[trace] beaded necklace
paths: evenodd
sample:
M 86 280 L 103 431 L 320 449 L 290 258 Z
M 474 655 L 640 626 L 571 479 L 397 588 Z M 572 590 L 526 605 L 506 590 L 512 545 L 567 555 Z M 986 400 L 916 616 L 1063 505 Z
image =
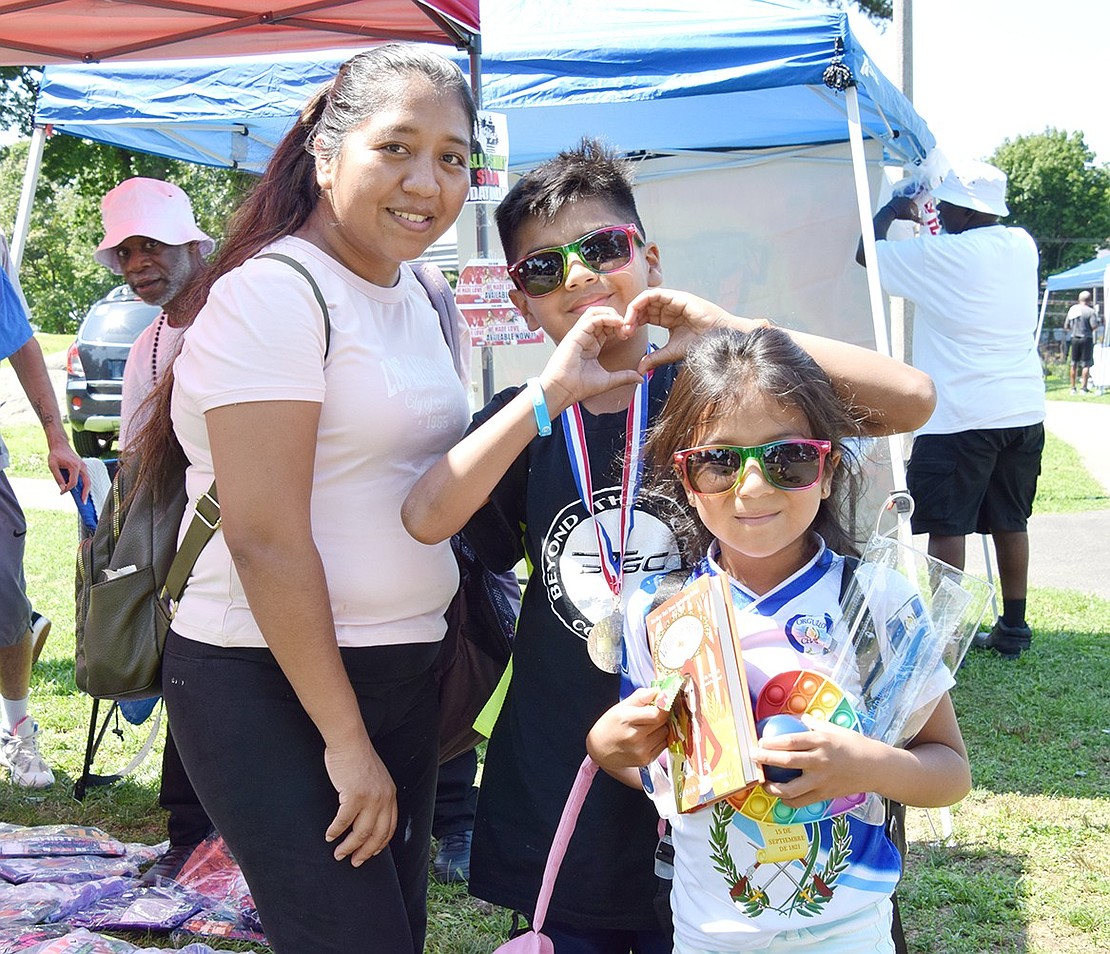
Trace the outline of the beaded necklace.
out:
M 156 383 L 158 375 L 157 356 L 160 333 L 167 319 L 164 311 L 159 316 L 155 330 L 152 345 L 152 356 L 151 361 L 152 381 Z

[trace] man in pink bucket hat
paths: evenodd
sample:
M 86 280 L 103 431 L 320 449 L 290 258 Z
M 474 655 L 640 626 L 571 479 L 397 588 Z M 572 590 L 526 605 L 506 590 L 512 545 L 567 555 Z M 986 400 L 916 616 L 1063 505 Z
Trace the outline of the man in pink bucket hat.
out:
M 129 436 L 139 428 L 134 412 L 179 351 L 186 319 L 180 315 L 178 301 L 183 290 L 204 264 L 204 258 L 215 248 L 215 242 L 197 226 L 189 197 L 177 185 L 161 180 L 137 177 L 123 181 L 102 198 L 101 211 L 105 234 L 93 255 L 96 261 L 120 275 L 145 303 L 162 307 L 162 312 L 136 340 L 125 365 L 121 410 L 120 449 L 125 448 Z
M 125 365 L 122 389 L 120 447 L 123 451 L 142 424 L 141 404 L 177 356 L 189 318 L 181 313 L 182 292 L 205 266 L 204 258 L 214 249 L 215 241 L 197 227 L 189 197 L 177 185 L 161 180 L 138 177 L 123 181 L 103 197 L 101 208 L 105 236 L 94 253 L 95 260 L 123 277 L 144 303 L 162 306 L 162 313 L 136 338 Z M 168 812 L 169 850 L 142 876 L 145 884 L 175 876 L 212 827 L 180 762 L 171 728 L 168 724 L 164 751 L 159 801 Z

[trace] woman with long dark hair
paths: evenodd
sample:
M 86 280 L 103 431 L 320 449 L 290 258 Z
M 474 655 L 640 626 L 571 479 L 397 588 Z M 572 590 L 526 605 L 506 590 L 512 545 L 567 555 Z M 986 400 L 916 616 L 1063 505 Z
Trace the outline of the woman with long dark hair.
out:
M 149 425 L 136 442 L 147 480 L 172 480 L 185 456 L 188 494 L 194 502 L 216 479 L 223 523 L 197 561 L 167 640 L 162 680 L 181 755 L 206 809 L 242 867 L 273 949 L 281 954 L 376 950 L 401 953 L 423 949 L 428 852 L 437 763 L 437 701 L 430 670 L 445 628 L 443 613 L 459 582 L 450 545 L 419 545 L 401 527 L 399 507 L 417 477 L 461 436 L 469 418 L 465 392 L 428 296 L 408 266 L 453 224 L 467 196 L 475 104 L 460 69 L 437 54 L 389 44 L 355 56 L 309 104 L 278 148 L 263 178 L 232 219 L 222 249 L 189 294 L 196 316 Z M 321 300 L 303 273 L 273 253 L 295 260 L 313 278 Z

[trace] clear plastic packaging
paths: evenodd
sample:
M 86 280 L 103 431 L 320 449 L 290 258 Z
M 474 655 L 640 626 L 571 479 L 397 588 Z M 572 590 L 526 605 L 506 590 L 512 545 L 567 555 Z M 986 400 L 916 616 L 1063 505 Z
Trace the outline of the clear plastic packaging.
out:
M 831 679 L 851 694 L 863 733 L 892 745 L 901 745 L 916 734 L 953 678 L 992 599 L 993 584 L 944 563 L 913 547 L 907 525 L 913 502 L 907 494 L 896 494 L 886 508 L 901 506 L 900 533 L 871 535 L 842 601 L 843 614 L 832 633 L 832 651 L 838 657 Z
M 907 166 L 908 177 L 895 184 L 892 190 L 892 196 L 903 196 L 912 200 L 918 209 L 923 230 L 935 235 L 941 231 L 940 221 L 932 191 L 950 171 L 950 163 L 940 150 L 934 148 L 925 158 Z

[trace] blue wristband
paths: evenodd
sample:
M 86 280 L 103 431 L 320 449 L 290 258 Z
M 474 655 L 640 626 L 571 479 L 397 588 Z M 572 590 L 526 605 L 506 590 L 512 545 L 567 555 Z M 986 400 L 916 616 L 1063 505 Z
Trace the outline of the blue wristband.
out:
M 539 437 L 549 437 L 552 432 L 552 427 L 544 393 L 538 376 L 527 379 L 526 385 L 529 396 L 531 400 Z

